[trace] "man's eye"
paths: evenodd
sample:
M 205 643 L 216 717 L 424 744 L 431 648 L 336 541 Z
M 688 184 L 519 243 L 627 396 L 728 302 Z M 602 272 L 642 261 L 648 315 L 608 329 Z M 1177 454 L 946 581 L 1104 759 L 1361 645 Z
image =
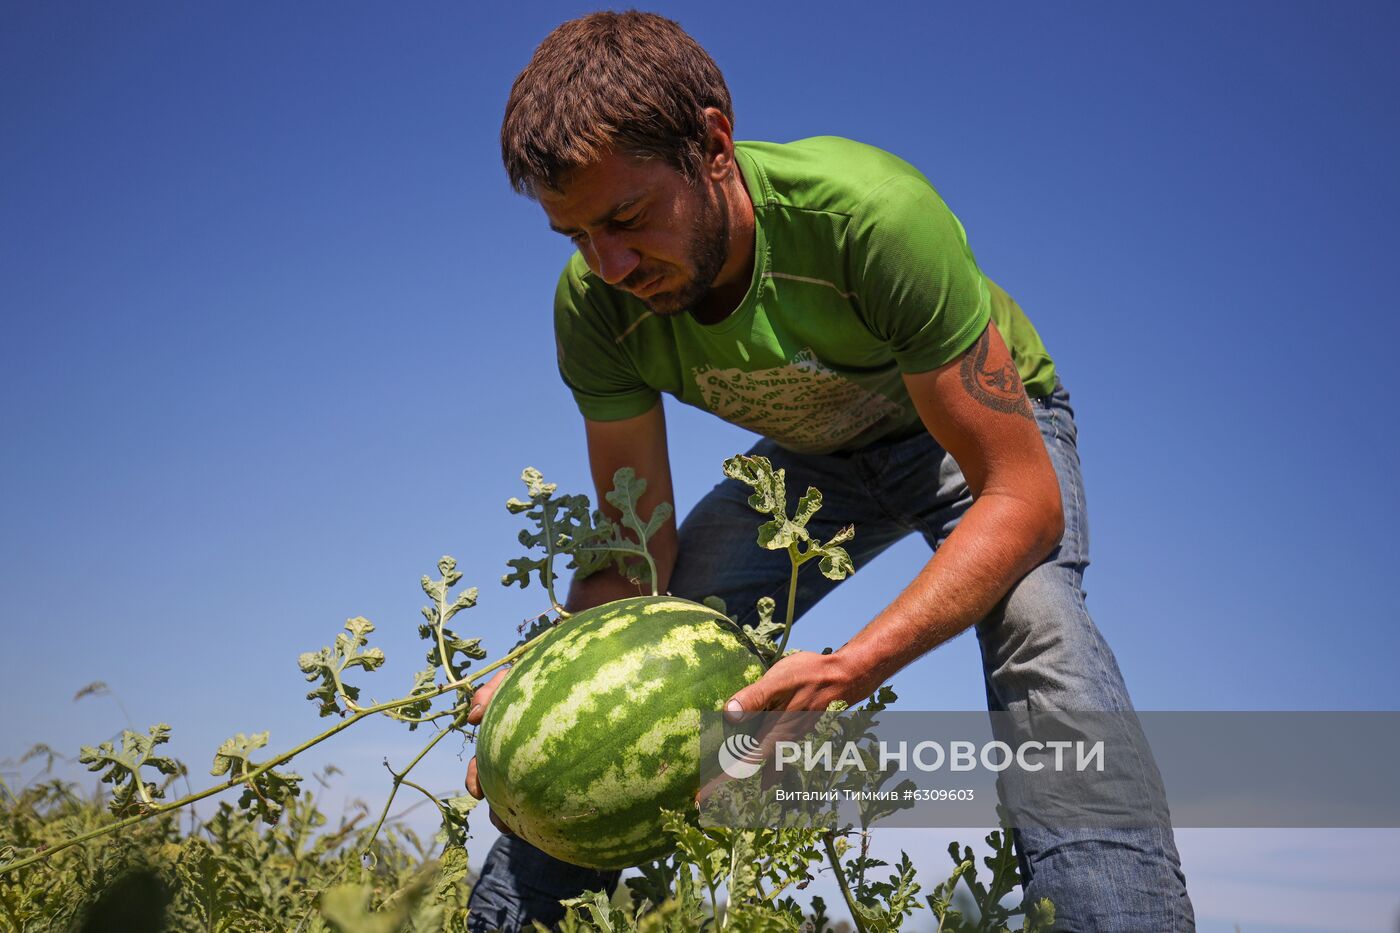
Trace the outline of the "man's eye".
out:
M 615 218 L 612 223 L 617 228 L 626 230 L 635 228 L 640 220 L 640 214 L 625 218 Z

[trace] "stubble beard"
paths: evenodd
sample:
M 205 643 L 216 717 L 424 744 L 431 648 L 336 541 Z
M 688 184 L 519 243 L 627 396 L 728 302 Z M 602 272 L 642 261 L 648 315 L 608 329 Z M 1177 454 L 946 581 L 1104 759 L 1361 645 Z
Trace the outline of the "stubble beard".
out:
M 694 312 L 711 289 L 727 258 L 730 232 L 730 220 L 727 202 L 721 200 L 717 206 L 701 198 L 701 208 L 697 210 L 691 230 L 690 253 L 694 272 L 678 287 L 655 295 L 642 301 L 652 313 L 662 316 L 671 316 Z

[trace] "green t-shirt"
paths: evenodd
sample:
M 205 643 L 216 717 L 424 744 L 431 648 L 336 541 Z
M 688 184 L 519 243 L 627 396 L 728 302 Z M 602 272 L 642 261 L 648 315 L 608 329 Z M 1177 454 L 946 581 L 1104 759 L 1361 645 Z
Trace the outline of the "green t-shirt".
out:
M 755 211 L 755 263 L 750 287 L 740 307 L 719 323 L 704 326 L 687 314 L 655 316 L 636 298 L 601 281 L 576 252 L 561 275 L 555 299 L 555 323 L 560 372 L 586 418 L 605 422 L 643 414 L 663 391 L 798 452 L 825 453 L 851 451 L 882 438 L 905 437 L 924 429 L 900 375 L 934 370 L 963 354 L 993 319 L 1008 345 L 1030 395 L 1043 397 L 1054 388 L 1054 366 L 1037 333 L 1012 299 L 979 271 L 960 223 L 922 174 L 902 160 L 877 148 L 835 137 L 819 137 L 786 144 L 737 142 L 738 162 Z

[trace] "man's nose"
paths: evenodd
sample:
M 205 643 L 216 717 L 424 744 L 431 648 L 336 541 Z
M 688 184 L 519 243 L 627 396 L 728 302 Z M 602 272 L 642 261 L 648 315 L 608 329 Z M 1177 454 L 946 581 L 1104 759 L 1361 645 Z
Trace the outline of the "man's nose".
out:
M 616 285 L 626 279 L 640 264 L 640 255 L 618 236 L 605 233 L 600 233 L 590 238 L 590 246 L 594 255 L 596 272 L 610 285 Z

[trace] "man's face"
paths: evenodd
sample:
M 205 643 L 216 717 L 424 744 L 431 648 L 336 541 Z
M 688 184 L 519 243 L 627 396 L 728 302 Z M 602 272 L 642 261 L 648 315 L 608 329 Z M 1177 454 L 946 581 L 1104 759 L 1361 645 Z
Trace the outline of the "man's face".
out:
M 670 315 L 691 311 L 710 289 L 728 257 L 729 221 L 727 208 L 705 178 L 692 187 L 678 171 L 660 159 L 642 160 L 613 153 L 598 163 L 574 171 L 564 180 L 562 192 L 541 191 L 539 199 L 553 229 L 571 238 L 593 272 L 607 283 L 635 295 L 655 314 Z

